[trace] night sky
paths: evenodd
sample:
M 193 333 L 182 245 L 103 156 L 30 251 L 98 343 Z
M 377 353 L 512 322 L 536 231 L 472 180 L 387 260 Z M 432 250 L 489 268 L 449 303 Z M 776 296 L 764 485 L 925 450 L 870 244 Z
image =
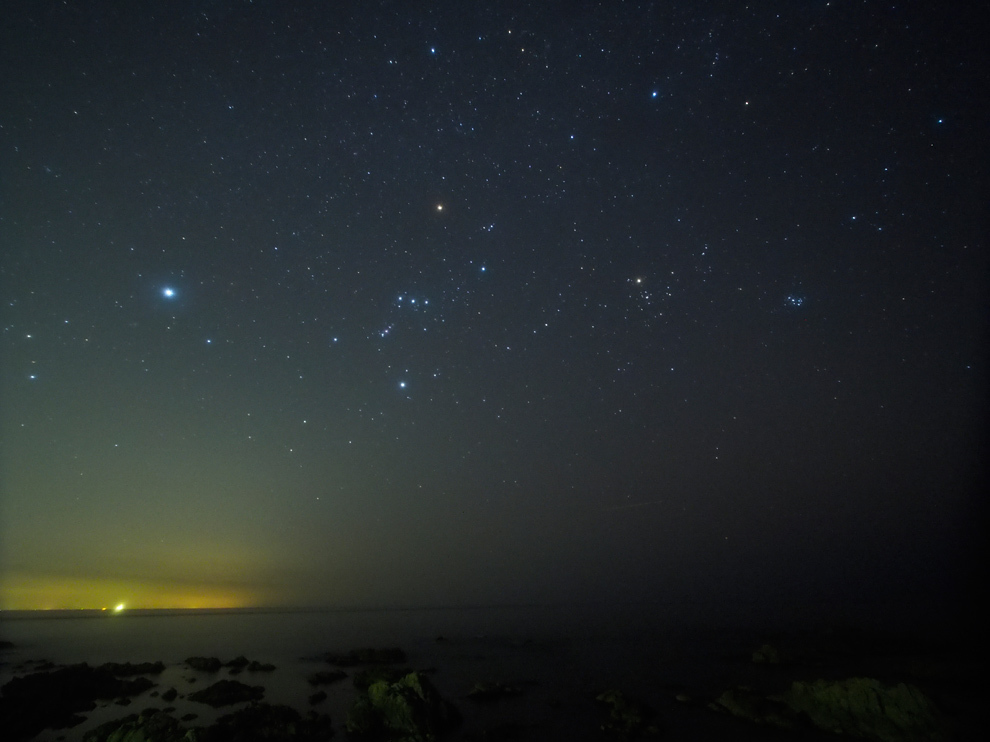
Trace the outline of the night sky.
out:
M 975 528 L 986 403 L 986 61 L 975 18 L 929 3 L 830 2 L 346 3 L 204 0 L 184 2 L 8 2 L 0 32 L 0 457 L 0 608 L 417 605 L 578 601 L 753 601 L 816 604 L 918 598 L 961 582 Z

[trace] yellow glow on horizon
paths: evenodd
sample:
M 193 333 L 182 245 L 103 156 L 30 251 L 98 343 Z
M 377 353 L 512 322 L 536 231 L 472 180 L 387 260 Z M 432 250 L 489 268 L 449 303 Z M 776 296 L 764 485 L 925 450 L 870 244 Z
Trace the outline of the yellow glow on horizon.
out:
M 11 573 L 0 576 L 0 610 L 25 610 L 94 609 L 121 614 L 126 609 L 241 608 L 260 605 L 266 602 L 261 591 L 224 585 L 183 583 L 151 580 L 131 580 L 108 578 L 84 578 L 69 576 Z M 120 601 L 121 596 L 127 596 L 127 601 Z

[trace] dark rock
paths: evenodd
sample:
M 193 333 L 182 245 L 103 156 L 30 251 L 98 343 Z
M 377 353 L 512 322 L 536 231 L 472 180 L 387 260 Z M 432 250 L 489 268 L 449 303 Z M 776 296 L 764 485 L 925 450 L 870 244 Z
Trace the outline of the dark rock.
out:
M 242 655 L 224 664 L 225 668 L 226 667 L 237 669 L 243 669 L 248 666 L 249 660 Z
M 331 664 L 345 667 L 359 665 L 400 664 L 406 662 L 406 654 L 399 648 L 359 648 L 344 654 L 330 653 L 324 658 Z
M 182 716 L 180 720 L 186 722 L 194 720 L 198 718 L 198 714 L 190 712 Z
M 523 692 L 521 688 L 500 682 L 478 682 L 468 694 L 469 698 L 477 702 L 488 702 L 508 698 L 520 696 Z
M 326 692 L 321 690 L 313 694 L 308 697 L 308 701 L 310 705 L 315 705 L 324 701 L 328 697 Z
M 127 663 L 105 663 L 97 669 L 107 670 L 117 677 L 123 677 L 148 674 L 155 675 L 162 673 L 165 669 L 164 662 L 158 661 L 153 663 L 149 662 L 137 664 Z
M 114 703 L 119 706 L 127 706 L 131 704 L 131 699 L 124 697 L 115 700 Z
M 10 649 L 15 647 L 15 644 L 12 642 L 4 640 L 0 640 L 0 651 Z
M 780 651 L 773 645 L 767 643 L 763 645 L 752 654 L 752 662 L 759 664 L 772 664 L 776 665 L 782 663 L 783 657 Z
M 213 673 L 218 672 L 222 665 L 219 659 L 215 657 L 205 658 L 207 657 L 190 657 L 185 660 L 185 664 L 192 669 L 204 672 Z
M 273 672 L 276 668 L 275 664 L 267 663 L 260 663 L 256 661 L 252 661 L 247 667 L 247 672 Z
M 839 681 L 795 682 L 782 699 L 796 712 L 805 714 L 815 726 L 828 731 L 885 742 L 936 742 L 947 738 L 947 733 L 933 703 L 916 687 L 902 683 L 894 686 L 887 686 L 872 678 L 851 678 Z
M 261 700 L 264 695 L 264 688 L 260 686 L 249 686 L 234 680 L 220 680 L 207 687 L 188 696 L 189 700 L 209 705 L 215 707 L 219 707 L 247 701 Z
M 307 682 L 314 686 L 331 684 L 347 678 L 347 673 L 340 671 L 321 671 L 312 674 L 307 677 Z
M 330 716 L 312 714 L 304 719 L 296 710 L 284 705 L 253 704 L 232 714 L 223 716 L 212 726 L 205 730 L 204 738 L 208 742 L 252 742 L 256 740 L 268 742 L 313 742 L 326 740 L 333 734 Z
M 365 691 L 374 683 L 382 681 L 389 683 L 393 683 L 397 682 L 413 671 L 410 667 L 400 668 L 386 666 L 367 668 L 354 674 L 353 681 L 354 687 L 360 691 Z
M 714 711 L 725 712 L 742 719 L 758 724 L 785 729 L 795 729 L 798 725 L 795 715 L 789 706 L 781 701 L 766 697 L 747 687 L 740 687 L 724 691 L 710 706 Z
M 627 698 L 620 690 L 610 689 L 598 695 L 595 700 L 605 706 L 609 712 L 609 720 L 602 726 L 603 730 L 620 734 L 624 736 L 636 736 L 644 733 L 653 734 L 659 734 L 659 728 L 649 723 L 656 713 L 646 704 L 636 700 Z
M 178 695 L 177 691 L 173 686 L 161 694 L 162 700 L 166 702 L 172 702 Z
M 443 699 L 425 677 L 413 672 L 394 683 L 380 681 L 372 684 L 353 704 L 347 715 L 346 728 L 349 734 L 379 740 L 402 740 L 406 742 L 430 742 L 460 720 L 455 708 Z
M 28 739 L 46 728 L 60 729 L 74 726 L 84 720 L 78 713 L 89 711 L 96 707 L 95 700 L 110 700 L 122 697 L 138 695 L 154 685 L 149 679 L 141 678 L 131 681 L 118 679 L 108 670 L 81 664 L 15 678 L 3 686 L 0 701 L 0 728 L 8 740 Z
M 132 715 L 100 725 L 84 735 L 83 742 L 190 742 L 189 731 L 182 727 L 179 722 L 169 714 L 155 710 L 143 712 L 139 715 Z

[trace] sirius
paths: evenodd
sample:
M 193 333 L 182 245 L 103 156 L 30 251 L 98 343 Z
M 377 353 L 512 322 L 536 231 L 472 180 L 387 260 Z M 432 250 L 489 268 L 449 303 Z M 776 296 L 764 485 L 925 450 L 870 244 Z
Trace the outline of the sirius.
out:
M 170 287 L 165 287 L 162 291 L 162 295 L 166 298 L 170 299 L 175 297 L 176 293 L 174 289 Z

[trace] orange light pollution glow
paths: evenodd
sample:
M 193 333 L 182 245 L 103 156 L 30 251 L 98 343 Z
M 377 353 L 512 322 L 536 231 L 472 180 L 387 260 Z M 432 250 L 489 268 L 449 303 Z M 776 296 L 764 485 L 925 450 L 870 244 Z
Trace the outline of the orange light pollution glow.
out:
M 216 585 L 202 585 L 108 578 L 98 579 L 63 576 L 20 574 L 5 575 L 0 593 L 0 610 L 106 609 L 124 605 L 128 609 L 185 609 L 208 608 L 239 608 L 257 606 L 262 602 L 258 593 L 247 588 Z

